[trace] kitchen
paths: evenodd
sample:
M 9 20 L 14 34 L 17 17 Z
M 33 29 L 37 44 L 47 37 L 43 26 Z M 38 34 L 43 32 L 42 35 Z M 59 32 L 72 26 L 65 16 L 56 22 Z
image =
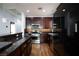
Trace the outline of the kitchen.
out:
M 79 49 L 78 45 L 79 45 L 78 35 L 79 31 L 78 24 L 79 26 L 79 20 L 78 22 L 79 16 L 78 17 L 79 13 L 79 4 L 77 3 L 12 3 L 14 4 L 8 3 L 3 3 L 1 4 L 0 2 L 0 21 L 1 19 L 0 24 L 0 56 L 77 56 L 79 55 L 78 51 Z

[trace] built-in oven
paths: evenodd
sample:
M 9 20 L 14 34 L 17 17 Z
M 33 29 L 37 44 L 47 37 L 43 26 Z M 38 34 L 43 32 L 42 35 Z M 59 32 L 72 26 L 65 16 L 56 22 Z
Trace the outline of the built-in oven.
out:
M 40 43 L 40 33 L 34 32 L 32 32 L 32 43 Z
M 31 25 L 32 33 L 32 43 L 40 43 L 40 24 L 33 24 Z

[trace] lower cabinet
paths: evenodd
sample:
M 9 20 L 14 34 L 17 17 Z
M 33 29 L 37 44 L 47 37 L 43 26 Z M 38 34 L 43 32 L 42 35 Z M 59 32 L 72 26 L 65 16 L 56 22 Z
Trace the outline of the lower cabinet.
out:
M 31 52 L 31 46 L 32 48 L 31 41 L 32 40 L 28 40 L 28 41 L 24 43 L 21 47 L 21 55 L 24 56 L 29 56 Z
M 40 42 L 43 43 L 48 43 L 48 34 L 46 33 L 41 33 L 40 36 Z
M 63 44 L 59 42 L 57 42 L 57 40 L 53 38 L 54 37 L 50 35 L 49 38 L 49 46 L 51 50 L 54 54 L 55 55 L 60 56 L 58 55 L 62 56 L 65 55 Z
M 32 45 L 31 44 L 31 39 L 30 39 L 25 42 L 19 47 L 14 51 L 13 52 L 8 55 L 10 56 L 29 56 L 31 52 Z

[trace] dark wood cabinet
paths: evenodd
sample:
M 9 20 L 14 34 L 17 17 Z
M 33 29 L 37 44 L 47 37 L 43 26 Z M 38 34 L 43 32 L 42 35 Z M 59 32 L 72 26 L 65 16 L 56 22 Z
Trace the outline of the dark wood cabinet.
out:
M 21 51 L 23 56 L 29 56 L 31 52 L 32 45 L 31 44 L 31 39 L 29 40 L 22 45 L 21 47 Z
M 54 44 L 53 37 L 49 35 L 49 46 L 52 52 L 53 50 L 54 52 Z
M 59 40 L 55 39 L 54 38 L 52 35 L 49 35 L 49 46 L 51 50 L 54 54 L 55 55 L 60 56 L 64 56 L 65 54 L 64 48 L 62 43 L 59 42 Z
M 32 45 L 31 44 L 31 38 L 29 39 L 16 49 L 12 52 L 8 55 L 10 56 L 29 56 L 31 52 Z
M 48 43 L 48 33 L 41 33 L 40 36 L 40 42 L 43 43 Z
M 21 56 L 22 52 L 21 54 L 21 50 L 20 47 L 18 48 L 9 54 L 8 56 Z
M 21 55 L 23 55 L 23 56 L 29 54 L 27 52 L 27 48 L 28 48 L 26 43 L 24 43 L 21 47 Z M 27 53 L 28 54 L 26 54 L 26 53 Z

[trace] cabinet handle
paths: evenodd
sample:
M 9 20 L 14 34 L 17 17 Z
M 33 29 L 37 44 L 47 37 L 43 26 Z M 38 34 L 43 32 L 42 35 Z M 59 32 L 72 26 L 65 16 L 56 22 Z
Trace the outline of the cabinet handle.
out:
M 24 49 L 26 46 L 27 45 L 24 45 Z

